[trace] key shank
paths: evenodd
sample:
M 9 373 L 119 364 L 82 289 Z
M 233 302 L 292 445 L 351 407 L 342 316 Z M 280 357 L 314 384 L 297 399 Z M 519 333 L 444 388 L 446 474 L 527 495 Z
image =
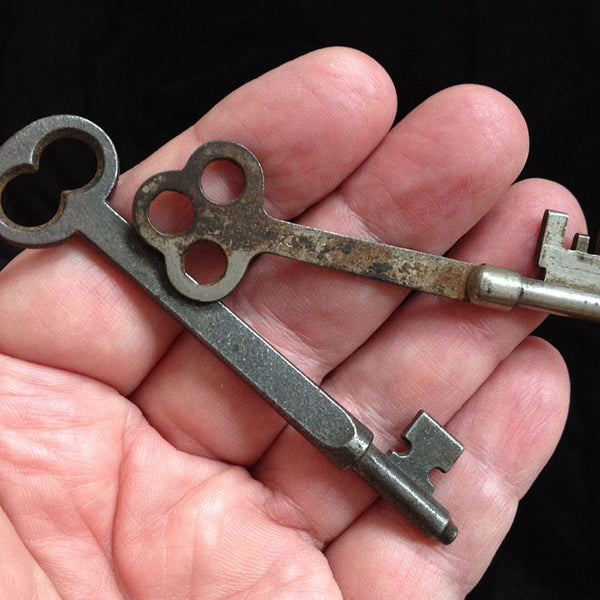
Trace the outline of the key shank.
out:
M 466 293 L 466 286 L 471 271 L 475 265 L 441 256 L 426 253 L 410 249 L 372 242 L 278 220 L 268 216 L 269 243 L 262 251 L 345 272 L 415 290 L 464 301 L 468 300 Z
M 467 291 L 470 302 L 477 305 L 509 310 L 516 306 L 523 306 L 549 312 L 554 314 L 600 322 L 600 298 L 598 294 L 545 281 L 523 277 L 514 271 L 486 265 L 481 265 L 472 271 L 468 281 Z

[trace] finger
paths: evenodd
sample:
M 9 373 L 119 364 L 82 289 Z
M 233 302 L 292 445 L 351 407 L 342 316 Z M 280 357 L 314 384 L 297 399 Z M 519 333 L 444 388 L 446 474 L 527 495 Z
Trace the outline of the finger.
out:
M 378 446 L 383 449 L 395 446 L 400 432 L 419 410 L 424 409 L 440 422 L 446 422 L 486 380 L 496 367 L 541 321 L 543 313 L 519 308 L 507 313 L 418 294 L 403 306 L 374 336 L 327 378 L 323 387 L 374 430 Z M 285 516 L 294 518 L 291 525 L 307 529 L 324 544 L 338 535 L 374 500 L 374 493 L 364 485 L 357 485 L 353 473 L 339 473 L 294 431 L 288 428 L 269 449 L 255 469 L 255 476 L 296 508 Z M 572 227 L 579 228 L 583 225 L 577 203 L 567 190 L 551 182 L 532 180 L 514 185 L 504 200 L 461 240 L 452 254 L 473 262 L 486 262 L 512 268 L 529 275 L 533 270 L 532 259 L 540 217 L 547 205 L 565 209 L 573 215 Z M 296 466 L 292 473 L 289 468 L 289 456 L 294 456 Z
M 437 93 L 415 109 L 395 127 L 369 159 L 332 194 L 307 212 L 300 221 L 304 224 L 360 238 L 418 249 L 438 254 L 445 252 L 493 206 L 516 179 L 526 159 L 528 144 L 527 130 L 521 114 L 511 101 L 494 90 L 478 86 L 459 86 Z M 340 355 L 347 357 L 357 348 L 357 339 L 364 341 L 398 305 L 407 293 L 405 289 L 292 261 L 276 261 L 276 268 L 264 260 L 256 266 L 261 275 L 244 281 L 244 295 L 234 295 L 231 300 L 233 308 L 251 300 L 254 307 L 252 323 L 267 328 L 274 319 L 292 333 L 278 346 L 294 354 L 301 369 L 317 379 L 340 363 Z M 265 278 L 276 279 L 279 285 L 269 294 L 259 293 Z M 352 335 L 340 336 L 348 323 L 352 323 Z M 307 307 L 317 316 L 307 320 Z
M 475 86 L 463 86 L 438 93 L 400 122 L 372 155 L 339 189 L 304 214 L 301 222 L 331 230 L 442 253 L 485 214 L 516 177 L 524 161 L 527 145 L 526 129 L 519 111 L 509 100 L 492 90 Z M 235 312 L 317 382 L 363 343 L 396 307 L 407 292 L 400 288 L 292 261 L 260 259 L 243 283 L 241 291 L 226 299 Z M 248 464 L 258 459 L 282 428 L 282 422 L 238 381 L 227 380 L 224 368 L 209 353 L 185 337 L 177 342 L 136 393 L 135 399 L 156 428 L 177 447 L 203 455 L 216 456 L 232 462 Z
M 240 88 L 191 128 L 120 180 L 113 204 L 125 212 L 135 190 L 147 176 L 157 171 L 180 167 L 194 148 L 207 139 L 229 137 L 253 147 L 264 166 L 269 194 L 276 199 L 279 213 L 294 216 L 340 183 L 382 139 L 391 124 L 395 108 L 395 95 L 388 76 L 375 62 L 360 53 L 345 49 L 327 49 L 299 58 Z M 25 253 L 0 274 L 0 351 L 29 360 L 75 371 L 109 382 L 124 393 L 131 392 L 180 331 L 160 310 L 115 269 L 81 244 L 74 243 L 42 252 Z
M 346 598 L 393 598 L 407 596 L 415 599 L 436 597 L 463 598 L 480 578 L 512 523 L 517 505 L 550 456 L 560 436 L 567 413 L 569 392 L 568 377 L 563 361 L 555 350 L 539 339 L 529 338 L 503 362 L 485 384 L 448 424 L 448 428 L 465 442 L 466 451 L 453 468 L 452 477 L 439 477 L 436 493 L 441 502 L 451 507 L 460 531 L 456 541 L 448 547 L 421 539 L 406 523 L 399 520 L 388 506 L 378 503 L 370 509 L 328 549 L 327 555 Z M 371 585 L 367 591 L 361 583 L 376 570 L 380 577 L 370 579 Z M 402 573 L 398 573 L 398 564 L 403 566 Z

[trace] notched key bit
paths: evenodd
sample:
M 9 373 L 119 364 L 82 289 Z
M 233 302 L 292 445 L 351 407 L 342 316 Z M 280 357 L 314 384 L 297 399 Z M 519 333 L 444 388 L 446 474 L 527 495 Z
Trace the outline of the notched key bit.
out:
M 543 269 L 545 282 L 568 287 L 574 287 L 590 292 L 600 294 L 600 256 L 589 253 L 590 236 L 578 233 L 574 236 L 571 249 L 563 248 L 568 220 L 568 214 L 549 210 L 545 212 L 542 223 L 536 255 L 538 265 Z
M 430 494 L 434 492 L 434 486 L 428 477 L 434 469 L 438 469 L 445 473 L 449 470 L 464 450 L 463 446 L 424 411 L 420 411 L 406 429 L 402 436 L 407 445 L 406 451 L 400 454 L 395 452 L 391 455 L 395 464 Z
M 357 464 L 356 470 L 382 497 L 422 531 L 445 544 L 451 543 L 457 535 L 457 529 L 443 508 L 431 497 L 435 487 L 428 477 L 433 469 L 438 469 L 446 473 L 465 449 L 462 445 L 425 412 L 420 411 L 401 436 L 406 441 L 406 449 L 404 453 L 390 452 L 384 455 L 375 448 L 370 448 Z

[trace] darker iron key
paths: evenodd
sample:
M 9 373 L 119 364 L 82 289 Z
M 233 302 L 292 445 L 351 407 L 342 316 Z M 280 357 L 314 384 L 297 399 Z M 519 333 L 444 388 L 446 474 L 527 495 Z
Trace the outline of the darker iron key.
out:
M 182 241 L 171 254 L 172 238 L 157 238 L 152 245 L 166 253 L 167 271 L 161 256 L 144 241 L 135 229 L 108 204 L 118 176 L 117 154 L 111 141 L 99 127 L 80 117 L 61 115 L 35 121 L 13 136 L 0 149 L 0 196 L 7 183 L 18 175 L 36 170 L 43 150 L 51 141 L 66 137 L 80 139 L 94 151 L 98 166 L 92 181 L 82 188 L 63 192 L 58 211 L 46 224 L 34 227 L 25 227 L 11 221 L 0 206 L 0 238 L 22 247 L 45 247 L 59 244 L 76 235 L 84 237 L 106 256 L 198 338 L 204 342 L 297 430 L 339 468 L 354 470 L 378 493 L 425 534 L 447 544 L 454 540 L 457 530 L 448 513 L 432 496 L 433 486 L 429 480 L 431 469 L 448 470 L 463 450 L 462 445 L 425 413 L 420 413 L 404 433 L 407 446 L 402 455 L 395 452 L 382 453 L 373 443 L 373 434 L 369 429 L 305 376 L 263 339 L 220 302 L 198 303 L 178 290 L 176 261 L 181 262 Z M 145 231 L 144 212 L 140 212 L 141 203 L 159 188 L 150 181 L 142 186 L 136 198 L 135 221 Z M 260 167 L 249 153 L 240 151 L 239 161 L 248 166 L 246 176 L 258 177 Z M 211 145 L 199 154 L 201 166 L 217 156 L 210 151 L 224 147 Z M 178 190 L 180 186 L 173 182 L 181 176 L 160 175 L 158 182 Z M 237 206 L 257 201 L 259 197 L 250 187 Z M 238 246 L 232 262 L 246 258 Z M 233 280 L 241 274 L 238 265 Z M 195 216 L 198 222 L 203 215 L 201 211 Z

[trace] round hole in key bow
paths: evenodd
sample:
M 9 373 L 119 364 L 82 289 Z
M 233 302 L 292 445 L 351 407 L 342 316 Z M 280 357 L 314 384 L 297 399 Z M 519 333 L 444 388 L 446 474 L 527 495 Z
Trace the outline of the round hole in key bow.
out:
M 17 176 L 6 184 L 0 199 L 3 213 L 13 222 L 23 227 L 37 227 L 50 221 L 58 212 L 61 192 L 81 188 L 90 182 L 96 173 L 97 163 L 94 153 L 88 145 L 81 141 L 69 138 L 61 138 L 51 143 L 42 151 L 38 171 Z
M 232 202 L 239 198 L 243 191 L 245 184 L 245 178 L 244 173 L 241 168 L 226 158 L 213 161 L 206 165 L 202 171 L 200 178 L 200 185 L 207 198 L 212 202 L 218 204 L 227 204 Z
M 186 253 L 183 260 L 184 271 L 198 283 L 202 285 L 210 285 L 220 280 L 224 275 L 227 269 L 227 258 L 219 245 L 210 241 L 200 241 L 192 246 Z
M 153 227 L 162 234 L 173 235 L 185 232 L 190 228 L 193 223 L 195 215 L 193 206 L 189 198 L 185 195 L 174 191 L 164 191 L 157 195 L 151 203 L 148 209 L 148 217 Z

